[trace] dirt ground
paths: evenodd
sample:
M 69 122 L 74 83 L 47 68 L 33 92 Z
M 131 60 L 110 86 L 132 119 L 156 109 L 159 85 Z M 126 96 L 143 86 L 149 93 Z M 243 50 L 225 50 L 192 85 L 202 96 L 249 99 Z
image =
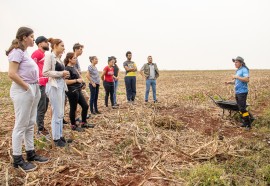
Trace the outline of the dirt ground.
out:
M 80 133 L 71 130 L 69 125 L 64 125 L 64 137 L 73 139 L 73 142 L 64 148 L 56 148 L 51 141 L 42 136 L 35 133 L 35 143 L 37 152 L 50 158 L 49 163 L 39 164 L 36 172 L 26 173 L 20 169 L 13 169 L 12 164 L 11 136 L 14 123 L 13 106 L 8 94 L 10 83 L 6 73 L 1 73 L 0 121 L 1 125 L 0 136 L 0 185 L 103 185 L 122 186 L 127 185 L 131 186 L 178 185 L 187 185 L 188 181 L 185 177 L 179 176 L 179 172 L 189 169 L 203 162 L 216 158 L 220 161 L 226 161 L 229 157 L 238 155 L 239 149 L 236 140 L 255 138 L 259 140 L 264 140 L 265 136 L 261 135 L 258 130 L 254 127 L 249 131 L 239 127 L 240 123 L 230 117 L 227 110 L 223 116 L 221 109 L 206 95 L 210 95 L 217 99 L 219 94 L 223 99 L 234 100 L 234 88 L 223 83 L 228 80 L 235 71 L 162 71 L 160 77 L 157 81 L 157 93 L 158 103 L 154 104 L 152 100 L 152 91 L 147 105 L 144 101 L 145 81 L 138 74 L 137 81 L 137 94 L 135 104 L 130 104 L 126 102 L 125 88 L 122 73 L 117 98 L 120 105 L 118 110 L 104 107 L 104 90 L 102 86 L 100 90 L 99 107 L 102 114 L 98 115 L 92 115 L 87 123 L 95 123 L 96 127 Z M 251 110 L 256 117 L 262 115 L 269 104 L 268 92 L 270 92 L 269 70 L 255 70 L 251 71 L 250 90 L 248 98 Z M 50 130 L 50 107 L 45 118 L 45 127 Z M 68 113 L 69 107 L 67 103 L 65 115 L 65 119 L 69 121 Z

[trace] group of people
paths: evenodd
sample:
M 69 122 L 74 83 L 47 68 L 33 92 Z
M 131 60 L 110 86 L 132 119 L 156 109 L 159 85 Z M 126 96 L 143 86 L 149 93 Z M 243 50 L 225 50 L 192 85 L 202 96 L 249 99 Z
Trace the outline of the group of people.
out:
M 40 156 L 35 152 L 34 145 L 34 124 L 37 123 L 38 131 L 45 134 L 49 133 L 44 126 L 44 117 L 48 107 L 48 102 L 50 102 L 52 111 L 51 118 L 51 126 L 52 136 L 55 146 L 60 147 L 64 147 L 67 143 L 72 142 L 63 136 L 63 130 L 65 99 L 67 95 L 70 107 L 69 116 L 72 130 L 80 132 L 84 131 L 84 128 L 94 128 L 96 125 L 87 123 L 89 105 L 91 114 L 101 114 L 98 108 L 98 100 L 100 84 L 102 79 L 105 92 L 105 106 L 109 107 L 109 96 L 112 108 L 114 109 L 118 107 L 116 95 L 119 79 L 119 68 L 117 65 L 117 60 L 115 56 L 108 57 L 108 65 L 103 69 L 101 77 L 97 68 L 98 60 L 97 56 L 90 56 L 89 59 L 91 63 L 88 68 L 86 76 L 89 82 L 89 87 L 91 95 L 88 104 L 84 94 L 83 89 L 86 85 L 81 75 L 81 70 L 78 58 L 82 53 L 84 46 L 78 43 L 74 44 L 73 48 L 73 52 L 68 52 L 62 62 L 61 58 L 65 49 L 64 42 L 60 39 L 47 38 L 43 36 L 39 36 L 35 41 L 34 36 L 34 32 L 31 28 L 25 27 L 20 27 L 17 32 L 16 37 L 9 48 L 6 52 L 9 62 L 9 69 L 8 76 L 13 80 L 10 90 L 10 96 L 14 104 L 15 118 L 15 124 L 12 133 L 13 164 L 15 168 L 20 167 L 26 171 L 33 171 L 38 167 L 30 162 L 35 161 L 41 163 L 48 162 L 48 158 Z M 242 127 L 250 128 L 252 120 L 250 114 L 246 109 L 246 101 L 248 92 L 249 70 L 246 65 L 243 58 L 239 57 L 232 59 L 237 69 L 236 74 L 232 76 L 232 81 L 225 82 L 228 84 L 235 84 L 236 99 L 243 122 Z M 137 68 L 136 64 L 132 61 L 132 54 L 129 50 L 126 54 L 127 60 L 122 64 L 126 72 L 124 80 L 126 89 L 126 95 L 128 103 L 133 104 L 136 96 L 136 76 Z M 140 73 L 146 81 L 145 102 L 148 102 L 150 87 L 152 87 L 153 97 L 154 102 L 157 103 L 156 90 L 156 80 L 159 76 L 159 71 L 157 66 L 153 61 L 152 56 L 148 56 L 148 62 L 140 69 Z M 31 56 L 27 55 L 27 47 L 33 47 L 34 41 L 38 47 L 38 50 L 34 51 Z M 77 122 L 76 114 L 78 103 L 82 109 L 80 122 Z M 22 155 L 22 142 L 24 141 L 27 158 L 26 162 Z M 51 47 L 51 53 L 45 54 Z
M 80 132 L 84 131 L 84 128 L 94 128 L 96 125 L 87 123 L 88 113 L 89 106 L 91 114 L 101 114 L 98 108 L 98 102 L 99 88 L 102 80 L 105 92 L 105 106 L 109 108 L 109 98 L 113 109 L 118 108 L 117 97 L 117 91 L 119 79 L 119 68 L 117 64 L 117 60 L 115 56 L 108 57 L 108 65 L 103 69 L 101 77 L 96 66 L 99 59 L 95 56 L 89 56 L 90 64 L 86 76 L 89 82 L 90 96 L 89 104 L 83 90 L 86 86 L 81 74 L 81 70 L 78 58 L 82 53 L 84 46 L 79 43 L 74 44 L 73 48 L 73 52 L 68 52 L 62 62 L 61 58 L 65 50 L 64 42 L 60 39 L 48 38 L 41 36 L 34 39 L 34 32 L 31 28 L 25 27 L 20 27 L 17 31 L 16 37 L 9 48 L 6 52 L 9 62 L 9 70 L 8 74 L 12 82 L 10 93 L 14 106 L 15 116 L 15 124 L 12 135 L 13 163 L 14 167 L 20 167 L 26 171 L 33 171 L 38 167 L 30 161 L 35 161 L 41 163 L 47 162 L 48 158 L 38 155 L 34 149 L 34 124 L 37 123 L 38 133 L 48 135 L 49 133 L 44 126 L 44 118 L 50 101 L 51 107 L 51 126 L 52 136 L 55 146 L 59 147 L 63 147 L 72 140 L 67 139 L 63 136 L 64 112 L 66 96 L 69 102 L 70 108 L 69 114 L 71 129 Z M 125 81 L 127 101 L 132 104 L 135 100 L 136 92 L 136 77 L 137 65 L 131 60 L 132 54 L 129 50 L 126 54 L 127 59 L 123 65 L 126 72 Z M 157 102 L 156 93 L 156 80 L 160 74 L 156 64 L 152 63 L 152 57 L 148 55 L 148 62 L 141 68 L 141 74 L 146 80 L 145 102 L 148 102 L 148 98 L 150 87 L 152 87 L 154 102 Z M 27 51 L 27 47 L 33 47 L 35 41 L 38 48 L 30 57 Z M 25 161 L 22 155 L 22 142 L 24 141 L 27 157 L 27 161 Z M 77 107 L 78 103 L 81 107 L 81 120 L 76 119 Z M 50 50 L 46 56 L 45 52 Z

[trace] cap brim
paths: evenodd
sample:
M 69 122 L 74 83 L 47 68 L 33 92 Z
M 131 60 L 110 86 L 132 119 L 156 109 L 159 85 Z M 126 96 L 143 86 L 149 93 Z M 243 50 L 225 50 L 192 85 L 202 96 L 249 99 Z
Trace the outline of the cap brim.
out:
M 233 59 L 231 60 L 234 62 L 237 60 Z

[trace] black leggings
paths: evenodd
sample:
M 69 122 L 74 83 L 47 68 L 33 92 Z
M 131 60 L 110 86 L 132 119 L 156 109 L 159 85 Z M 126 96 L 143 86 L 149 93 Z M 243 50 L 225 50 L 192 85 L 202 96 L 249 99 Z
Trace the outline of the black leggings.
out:
M 103 84 L 105 91 L 106 95 L 105 93 L 105 106 L 108 107 L 108 100 L 110 94 L 110 97 L 111 105 L 114 106 L 113 93 L 114 95 L 114 84 L 115 83 L 111 82 L 104 81 Z
M 89 107 L 81 91 L 82 90 L 71 90 L 66 93 L 66 94 L 68 98 L 70 105 L 70 110 L 69 114 L 71 123 L 71 125 L 75 125 L 76 123 L 75 119 L 75 115 L 77 108 L 77 104 L 79 104 L 82 108 L 81 118 L 82 116 L 82 122 L 86 122 L 87 113 L 88 111 L 88 107 Z

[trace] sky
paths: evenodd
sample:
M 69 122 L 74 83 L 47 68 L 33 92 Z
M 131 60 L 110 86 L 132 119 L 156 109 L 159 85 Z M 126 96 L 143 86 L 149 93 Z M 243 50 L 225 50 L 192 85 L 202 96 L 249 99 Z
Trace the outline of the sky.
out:
M 100 71 L 107 65 L 107 58 L 112 55 L 117 57 L 118 64 L 122 70 L 126 51 L 131 51 L 133 55 L 132 59 L 140 69 L 147 59 L 150 54 L 160 70 L 212 70 L 235 69 L 231 59 L 240 56 L 244 58 L 247 65 L 250 69 L 270 69 L 270 10 L 270 0 L 166 0 L 97 0 L 49 0 L 45 1 L 29 0 L 0 0 L 0 71 L 8 71 L 8 61 L 5 53 L 14 38 L 19 27 L 26 26 L 33 29 L 35 37 L 42 35 L 46 37 L 60 38 L 64 41 L 66 53 L 72 51 L 73 44 L 78 42 L 84 45 L 83 55 L 78 58 L 81 68 L 85 71 L 90 63 L 89 56 L 97 56 L 99 60 L 97 67 Z M 37 45 L 27 49 L 30 55 L 37 49 Z

